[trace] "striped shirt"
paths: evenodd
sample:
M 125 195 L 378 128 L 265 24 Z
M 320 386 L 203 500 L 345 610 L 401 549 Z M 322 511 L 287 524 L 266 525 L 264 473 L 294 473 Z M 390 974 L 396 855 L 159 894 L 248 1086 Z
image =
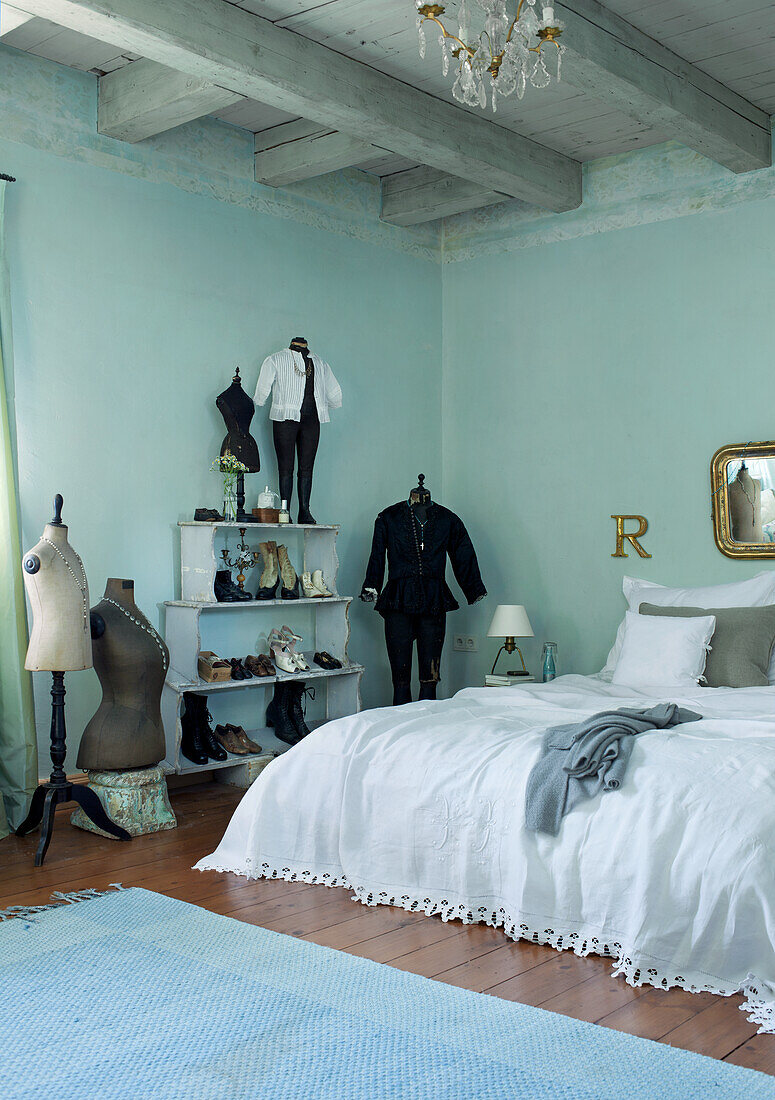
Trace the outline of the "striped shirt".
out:
M 275 421 L 292 420 L 299 421 L 306 380 L 306 365 L 300 352 L 284 349 L 267 357 L 261 367 L 255 395 L 255 404 L 264 405 L 271 391 L 272 399 L 270 419 Z M 309 354 L 314 366 L 314 395 L 320 423 L 330 421 L 329 408 L 341 408 L 342 400 L 341 389 L 328 363 L 315 354 Z

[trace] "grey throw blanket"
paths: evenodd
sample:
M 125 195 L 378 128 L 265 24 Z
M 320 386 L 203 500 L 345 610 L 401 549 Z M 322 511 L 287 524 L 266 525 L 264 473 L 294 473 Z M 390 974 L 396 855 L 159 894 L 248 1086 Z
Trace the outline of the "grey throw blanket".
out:
M 526 793 L 526 826 L 528 830 L 557 836 L 563 817 L 581 801 L 594 797 L 601 789 L 605 791 L 618 789 L 623 779 L 632 750 L 634 736 L 655 729 L 665 729 L 684 723 L 700 720 L 701 715 L 671 703 L 663 703 L 645 710 L 627 708 L 601 712 L 579 722 L 547 729 L 544 736 L 541 756 L 528 777 Z

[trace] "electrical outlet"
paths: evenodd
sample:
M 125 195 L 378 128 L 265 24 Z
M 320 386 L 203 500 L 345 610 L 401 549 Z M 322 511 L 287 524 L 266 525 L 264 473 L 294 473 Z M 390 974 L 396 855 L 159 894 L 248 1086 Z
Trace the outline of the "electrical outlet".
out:
M 453 637 L 453 650 L 464 652 L 478 652 L 478 639 L 474 636 L 469 636 L 456 633 Z
M 453 651 L 465 651 L 465 636 L 461 634 L 457 634 L 453 636 Z
M 465 639 L 465 648 L 467 652 L 478 652 L 478 640 L 476 636 L 467 636 Z

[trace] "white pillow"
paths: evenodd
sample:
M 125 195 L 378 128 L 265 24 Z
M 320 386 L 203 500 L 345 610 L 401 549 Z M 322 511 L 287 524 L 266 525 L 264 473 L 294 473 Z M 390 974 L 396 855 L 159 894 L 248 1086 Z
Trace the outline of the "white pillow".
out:
M 613 676 L 613 683 L 638 688 L 695 687 L 704 671 L 710 640 L 715 630 L 716 620 L 714 616 L 672 618 L 642 615 L 631 611 L 626 613 L 624 637 L 620 655 Z
M 759 573 L 751 579 L 719 585 L 690 588 L 668 587 L 651 582 L 625 576 L 622 583 L 623 591 L 631 611 L 638 612 L 641 601 L 665 606 L 714 607 L 755 607 L 775 604 L 775 569 Z M 621 650 L 625 627 L 624 619 L 618 629 L 615 641 L 600 675 L 610 679 L 616 667 Z M 769 683 L 775 683 L 775 646 L 769 669 Z

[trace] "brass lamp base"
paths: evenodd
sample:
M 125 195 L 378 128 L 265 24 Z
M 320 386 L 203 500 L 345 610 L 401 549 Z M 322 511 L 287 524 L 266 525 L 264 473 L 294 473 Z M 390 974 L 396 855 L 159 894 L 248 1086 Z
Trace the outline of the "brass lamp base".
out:
M 495 674 L 497 664 L 500 656 L 505 651 L 508 655 L 516 652 L 519 656 L 522 665 L 522 669 L 513 671 L 509 670 L 505 675 L 517 677 L 529 675 L 521 650 L 516 644 L 514 637 L 507 636 L 503 644 L 497 654 L 491 670 L 491 675 Z

